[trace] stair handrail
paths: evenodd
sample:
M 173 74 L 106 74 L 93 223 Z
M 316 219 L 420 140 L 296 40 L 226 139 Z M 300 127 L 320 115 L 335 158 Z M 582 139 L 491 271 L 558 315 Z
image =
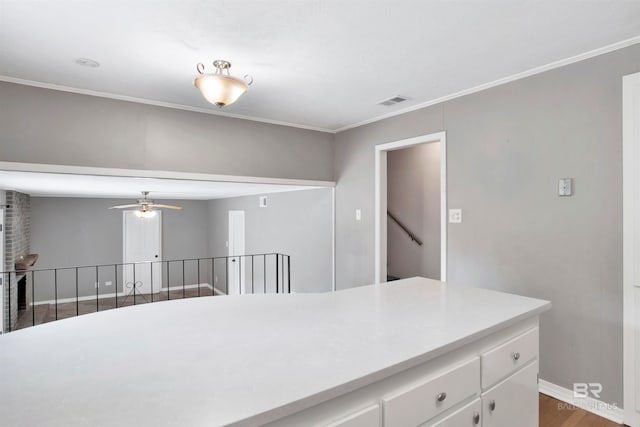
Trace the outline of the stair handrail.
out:
M 423 246 L 423 241 L 414 233 L 406 226 L 394 215 L 388 210 L 387 209 L 387 214 L 395 223 L 399 225 L 402 230 L 410 237 L 412 241 L 416 242 L 419 246 Z

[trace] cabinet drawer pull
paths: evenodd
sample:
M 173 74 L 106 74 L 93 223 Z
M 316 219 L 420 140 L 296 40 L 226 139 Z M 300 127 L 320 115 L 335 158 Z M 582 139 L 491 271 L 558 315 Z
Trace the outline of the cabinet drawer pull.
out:
M 518 352 L 513 353 L 513 356 L 512 356 L 515 361 L 518 361 L 520 358 L 520 353 Z
M 437 402 L 442 402 L 446 399 L 447 395 L 445 392 L 444 392 L 437 394 Z
M 494 411 L 496 407 L 496 403 L 495 400 L 491 400 L 489 403 L 489 409 L 492 411 Z
M 480 414 L 476 412 L 473 416 L 473 423 L 476 425 L 478 425 L 480 421 Z

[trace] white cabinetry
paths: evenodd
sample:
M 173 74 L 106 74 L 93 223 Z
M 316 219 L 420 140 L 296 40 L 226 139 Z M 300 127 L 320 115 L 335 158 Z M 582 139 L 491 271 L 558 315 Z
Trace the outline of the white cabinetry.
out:
M 269 424 L 272 427 L 315 426 L 340 427 L 538 427 L 538 363 L 539 341 L 538 318 L 533 318 L 493 333 L 442 354 L 436 358 L 408 369 L 399 371 L 378 381 Z
M 538 427 L 538 396 L 537 383 L 538 365 L 537 360 L 511 376 L 482 395 L 482 427 Z

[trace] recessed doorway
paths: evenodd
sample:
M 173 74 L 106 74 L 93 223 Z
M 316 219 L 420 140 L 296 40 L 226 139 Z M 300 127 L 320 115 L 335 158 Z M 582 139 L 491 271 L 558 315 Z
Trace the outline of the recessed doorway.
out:
M 399 244 L 406 246 L 414 259 L 411 268 L 419 268 L 423 271 L 433 271 L 432 276 L 442 281 L 446 281 L 447 266 L 446 175 L 446 136 L 445 132 L 436 133 L 378 145 L 375 148 L 375 283 L 387 282 L 389 260 L 388 253 L 389 243 L 388 234 L 390 221 L 394 228 L 400 235 L 409 240 Z M 439 164 L 439 207 L 438 221 L 439 225 L 439 246 L 436 250 L 439 260 L 439 268 L 433 268 L 433 242 L 430 242 L 430 251 L 426 250 L 425 242 L 419 235 L 416 228 L 424 230 L 425 218 L 421 219 L 420 227 L 411 227 L 410 222 L 416 218 L 416 214 L 403 210 L 390 211 L 389 201 L 397 202 L 401 207 L 407 197 L 389 197 L 388 188 L 389 182 L 388 169 L 390 152 L 421 146 L 425 144 L 435 144 L 432 150 L 423 150 L 431 156 L 437 151 Z M 412 190 L 405 189 L 408 197 L 416 191 L 432 191 L 423 182 Z M 400 177 L 397 182 L 408 182 L 406 177 Z M 427 262 L 426 257 L 429 252 L 431 258 Z M 411 245 L 418 246 L 414 251 Z M 407 268 L 401 265 L 397 268 Z M 426 178 L 421 176 L 416 179 Z

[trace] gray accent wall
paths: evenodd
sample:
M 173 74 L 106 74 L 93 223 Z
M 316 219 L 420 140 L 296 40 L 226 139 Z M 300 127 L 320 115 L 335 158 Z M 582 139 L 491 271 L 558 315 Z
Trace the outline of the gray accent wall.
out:
M 332 290 L 332 188 L 318 189 L 276 193 L 267 195 L 268 206 L 264 208 L 259 207 L 259 195 L 213 200 L 209 202 L 211 227 L 210 241 L 212 251 L 217 254 L 226 254 L 228 250 L 225 244 L 228 240 L 228 210 L 245 210 L 245 252 L 249 254 L 253 253 L 276 252 L 291 255 L 291 282 L 292 292 L 326 292 Z M 224 290 L 224 271 L 219 268 L 217 287 Z M 260 280 L 260 259 L 256 269 L 258 273 L 257 284 Z M 276 260 L 270 259 L 269 265 Z
M 399 221 L 419 238 L 423 244 L 419 245 L 394 221 L 387 217 L 387 259 L 388 275 L 401 278 L 420 276 L 440 280 L 441 210 L 441 166 L 441 145 L 439 141 L 387 152 L 387 208 Z
M 103 98 L 0 82 L 0 161 L 150 170 L 175 171 L 250 176 L 322 180 L 333 180 L 332 134 L 296 128 Z
M 448 226 L 448 280 L 452 286 L 477 286 L 551 300 L 554 308 L 541 319 L 541 378 L 572 390 L 573 382 L 599 382 L 603 384 L 602 400 L 622 405 L 622 76 L 640 71 L 640 44 L 426 108 L 339 133 L 335 141 L 337 289 L 372 283 L 374 278 L 374 145 L 446 130 L 447 134 L 448 207 L 463 209 L 463 223 Z M 574 178 L 575 194 L 571 197 L 557 197 L 557 181 L 564 176 Z M 355 221 L 353 211 L 362 208 L 362 222 Z

